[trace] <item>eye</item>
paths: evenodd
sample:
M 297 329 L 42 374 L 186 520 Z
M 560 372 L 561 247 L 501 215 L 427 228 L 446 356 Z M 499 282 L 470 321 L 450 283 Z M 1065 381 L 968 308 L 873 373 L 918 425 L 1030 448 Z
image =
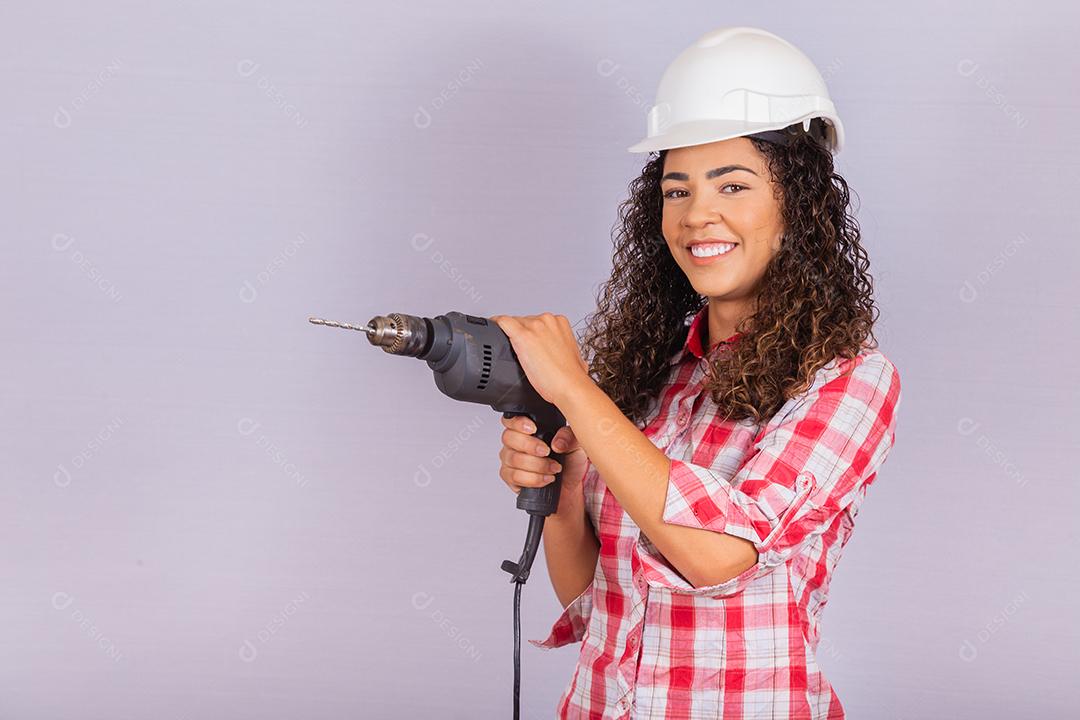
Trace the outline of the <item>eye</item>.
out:
M 722 194 L 736 194 L 741 190 L 749 189 L 747 187 L 737 183 L 727 183 L 721 187 Z M 663 198 L 668 199 L 675 199 L 672 193 L 687 192 L 684 190 L 678 189 L 674 189 L 663 193 Z M 737 188 L 737 190 L 733 192 L 722 192 L 728 188 Z

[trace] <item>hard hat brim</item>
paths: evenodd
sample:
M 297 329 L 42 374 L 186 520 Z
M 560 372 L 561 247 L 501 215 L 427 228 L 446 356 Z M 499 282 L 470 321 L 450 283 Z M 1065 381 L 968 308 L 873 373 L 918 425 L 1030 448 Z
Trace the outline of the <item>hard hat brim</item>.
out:
M 757 123 L 738 120 L 717 120 L 691 121 L 673 125 L 665 130 L 663 134 L 652 137 L 647 137 L 626 149 L 630 152 L 635 153 L 652 152 L 715 142 L 771 130 L 780 130 L 788 126 L 791 122 L 773 123 L 763 122 Z M 839 147 L 843 137 L 837 121 L 832 137 L 836 145 L 832 152 L 839 152 Z

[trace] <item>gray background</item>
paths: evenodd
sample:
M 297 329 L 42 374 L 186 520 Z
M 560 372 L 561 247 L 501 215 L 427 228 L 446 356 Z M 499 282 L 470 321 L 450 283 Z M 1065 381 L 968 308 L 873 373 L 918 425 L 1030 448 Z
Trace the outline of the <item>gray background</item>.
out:
M 615 209 L 645 157 L 625 151 L 644 134 L 645 114 L 664 66 L 699 35 L 719 25 L 760 25 L 798 44 L 825 73 L 849 135 L 837 165 L 855 190 L 882 315 L 877 337 L 901 372 L 904 396 L 895 449 L 865 503 L 824 612 L 820 661 L 852 718 L 1061 718 L 1077 701 L 1080 631 L 1065 609 L 1076 606 L 1079 493 L 1069 460 L 1076 455 L 1078 102 L 1077 8 L 1065 3 L 784 4 L 760 9 L 714 3 L 535 3 L 72 2 L 6 3 L 0 27 L 3 354 L 0 510 L 0 718 L 508 718 L 512 702 L 512 588 L 499 563 L 519 555 L 526 519 L 497 475 L 500 421 L 490 408 L 457 404 L 437 392 L 425 364 L 382 354 L 354 334 L 308 325 L 309 314 L 360 322 L 380 313 L 564 314 L 579 323 L 608 271 Z M 575 664 L 577 646 L 544 653 L 524 640 L 544 637 L 560 609 L 540 559 L 523 593 L 523 717 L 549 718 Z

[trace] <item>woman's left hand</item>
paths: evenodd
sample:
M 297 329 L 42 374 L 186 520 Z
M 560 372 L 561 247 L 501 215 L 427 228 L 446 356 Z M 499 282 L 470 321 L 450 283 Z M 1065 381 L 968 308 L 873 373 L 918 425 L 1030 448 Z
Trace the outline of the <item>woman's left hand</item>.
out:
M 571 325 L 565 316 L 543 313 L 539 315 L 525 316 L 494 315 L 490 317 L 509 338 L 519 361 L 529 381 L 540 396 L 557 407 L 562 403 L 564 397 L 582 382 L 592 382 Z

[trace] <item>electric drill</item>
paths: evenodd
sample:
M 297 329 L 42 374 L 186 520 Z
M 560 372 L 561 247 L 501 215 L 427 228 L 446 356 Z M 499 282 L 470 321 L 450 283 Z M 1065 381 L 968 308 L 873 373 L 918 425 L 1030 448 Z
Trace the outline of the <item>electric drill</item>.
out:
M 524 372 L 508 337 L 497 324 L 484 318 L 453 311 L 433 318 L 397 313 L 374 317 L 364 327 L 309 317 L 312 323 L 364 332 L 371 344 L 381 347 L 387 353 L 424 359 L 434 373 L 435 384 L 442 393 L 456 400 L 489 405 L 505 417 L 528 416 L 537 429 L 535 436 L 549 446 L 557 432 L 565 423 L 564 415 L 535 391 Z M 515 663 L 514 718 L 519 718 L 520 589 L 527 579 L 541 539 L 545 518 L 557 510 L 562 478 L 561 470 L 553 481 L 542 487 L 523 487 L 517 494 L 517 507 L 530 515 L 524 550 L 518 562 L 505 560 L 500 567 L 510 574 L 515 587 L 514 620 L 514 659 Z M 552 449 L 550 457 L 562 466 L 563 456 Z

